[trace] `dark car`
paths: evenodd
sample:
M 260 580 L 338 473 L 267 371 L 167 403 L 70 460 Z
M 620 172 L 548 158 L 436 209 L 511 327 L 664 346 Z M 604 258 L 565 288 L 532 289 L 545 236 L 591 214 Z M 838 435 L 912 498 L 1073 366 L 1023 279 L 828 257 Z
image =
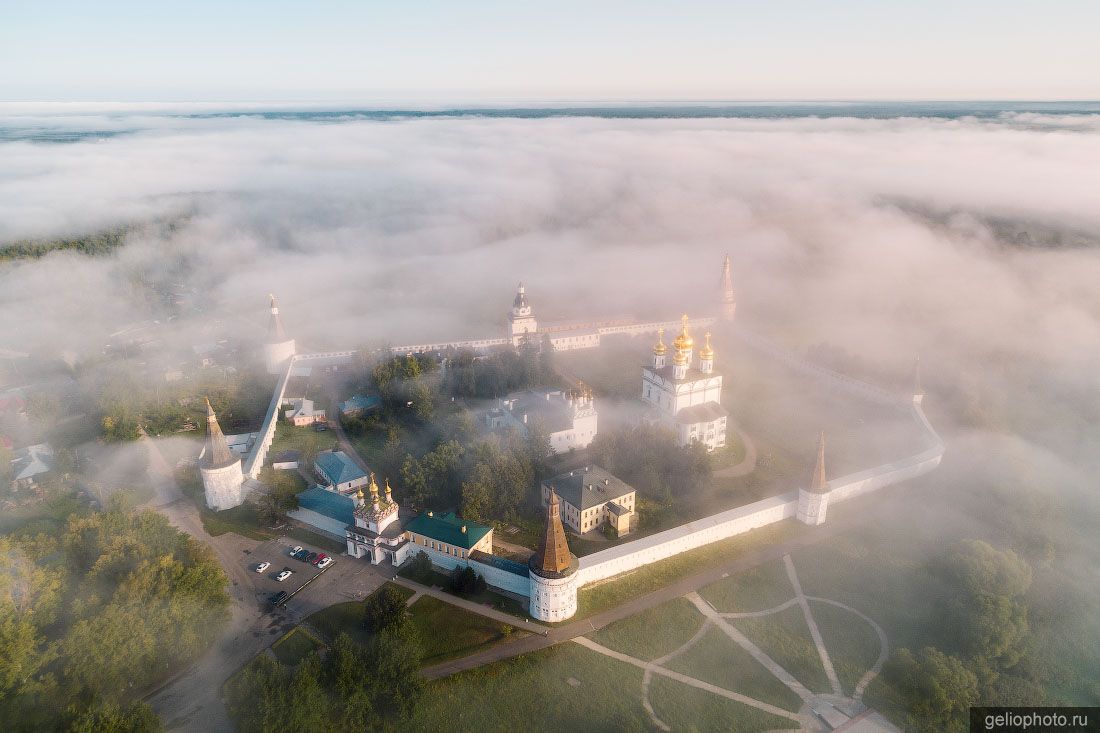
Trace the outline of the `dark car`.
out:
M 328 556 L 324 553 L 319 553 L 315 558 L 311 560 L 311 563 L 316 566 L 323 560 Z
M 324 423 L 314 423 L 313 428 L 316 432 L 323 432 L 328 430 L 328 426 Z
M 285 591 L 281 591 L 277 593 L 272 595 L 269 599 L 271 606 L 277 606 L 284 601 L 285 601 L 289 594 Z
M 319 554 L 315 552 L 311 552 L 304 560 L 312 565 L 317 559 L 318 555 Z
M 303 549 L 293 555 L 294 558 L 303 561 L 307 558 L 310 553 L 308 550 Z

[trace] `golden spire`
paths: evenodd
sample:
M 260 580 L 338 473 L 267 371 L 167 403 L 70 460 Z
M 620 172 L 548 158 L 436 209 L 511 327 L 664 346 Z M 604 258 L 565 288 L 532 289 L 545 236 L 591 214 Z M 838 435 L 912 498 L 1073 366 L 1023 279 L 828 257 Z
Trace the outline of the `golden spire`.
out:
M 360 506 L 365 505 L 365 498 L 361 485 L 357 491 L 357 499 Z
M 667 348 L 663 340 L 665 329 L 661 327 L 658 331 L 658 340 L 656 345 L 654 346 L 653 351 L 654 355 L 658 356 L 662 356 L 666 354 Z
M 379 488 L 376 482 L 375 475 L 373 472 L 371 472 L 369 482 L 369 490 L 373 500 L 377 502 L 378 498 Z
M 689 317 L 685 313 L 682 317 L 682 328 L 681 332 L 673 342 L 674 347 L 678 350 L 690 350 L 693 346 L 693 339 L 689 331 Z
M 390 486 L 388 476 L 385 480 L 385 499 L 387 503 L 392 503 L 391 487 Z
M 714 356 L 714 351 L 710 343 L 711 333 L 707 332 L 705 335 L 705 342 L 704 346 L 700 351 L 700 358 L 706 360 L 713 360 Z

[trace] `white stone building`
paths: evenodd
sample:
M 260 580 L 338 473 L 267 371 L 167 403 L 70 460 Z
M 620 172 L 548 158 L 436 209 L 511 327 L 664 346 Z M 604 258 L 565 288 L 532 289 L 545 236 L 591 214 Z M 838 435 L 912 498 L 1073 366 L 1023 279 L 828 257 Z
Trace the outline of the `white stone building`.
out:
M 398 520 L 399 506 L 392 496 L 388 480 L 385 485 L 384 497 L 379 497 L 379 489 L 372 473 L 369 484 L 370 502 L 366 501 L 361 487 L 357 493 L 354 520 L 345 530 L 348 555 L 358 558 L 366 557 L 371 563 L 376 565 L 388 560 L 398 566 L 407 559 L 409 536 Z
M 710 333 L 706 334 L 705 346 L 699 351 L 698 360 L 693 359 L 694 341 L 689 331 L 689 318 L 685 315 L 682 320 L 682 330 L 674 341 L 671 365 L 668 361 L 668 350 L 663 340 L 663 330 L 659 332 L 658 341 L 653 350 L 652 364 L 643 367 L 641 398 L 654 407 L 661 420 L 674 428 L 680 445 L 686 446 L 698 441 L 711 450 L 725 446 L 728 413 L 721 405 L 722 375 L 714 372 L 715 355 L 710 343 Z
M 614 529 L 620 537 L 630 532 L 632 520 L 635 516 L 636 490 L 600 466 L 587 466 L 560 474 L 544 481 L 541 488 L 543 506 L 549 506 L 551 494 L 559 496 L 560 515 L 563 523 L 577 533 L 589 532 L 606 523 Z
M 523 283 L 520 282 L 509 317 L 509 337 L 513 346 L 518 346 L 526 340 L 537 338 L 537 322 L 533 315 L 532 309 L 528 302 Z
M 570 450 L 586 448 L 596 436 L 598 428 L 598 414 L 591 392 L 582 387 L 575 390 L 531 390 L 512 394 L 500 401 L 498 407 L 486 414 L 486 422 L 490 428 L 513 427 L 526 437 L 531 426 L 537 424 L 548 434 L 551 448 L 555 453 L 564 453 Z

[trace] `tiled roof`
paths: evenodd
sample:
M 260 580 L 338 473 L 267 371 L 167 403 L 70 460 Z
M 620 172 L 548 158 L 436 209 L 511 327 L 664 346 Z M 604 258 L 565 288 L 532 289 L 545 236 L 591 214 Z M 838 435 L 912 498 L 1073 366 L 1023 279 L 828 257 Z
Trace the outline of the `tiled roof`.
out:
M 315 459 L 315 464 L 334 484 L 338 484 L 363 478 L 367 475 L 342 451 L 326 452 L 318 454 Z
M 411 532 L 457 547 L 470 549 L 481 540 L 491 531 L 490 527 L 458 517 L 452 512 L 440 514 L 431 512 L 424 512 L 406 524 L 405 529 Z
M 592 466 L 561 474 L 545 481 L 562 499 L 582 511 L 617 499 L 634 491 L 635 489 L 599 466 Z
M 346 524 L 354 524 L 354 514 L 355 502 L 351 497 L 315 486 L 298 494 L 299 506 L 313 511 Z

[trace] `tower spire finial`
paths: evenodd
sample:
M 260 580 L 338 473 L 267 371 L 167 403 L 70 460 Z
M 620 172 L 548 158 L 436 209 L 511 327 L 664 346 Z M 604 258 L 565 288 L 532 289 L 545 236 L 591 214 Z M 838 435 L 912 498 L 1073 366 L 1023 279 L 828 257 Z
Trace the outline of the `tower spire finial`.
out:
M 281 320 L 278 306 L 274 294 L 270 294 L 270 317 L 268 333 L 268 339 L 269 343 L 280 343 L 286 341 L 287 337 Z
M 727 321 L 732 321 L 736 310 L 736 304 L 732 280 L 730 256 L 726 254 L 724 261 L 721 280 L 722 300 L 722 307 L 723 319 Z
M 228 443 L 221 429 L 214 411 L 208 397 L 204 397 L 208 421 L 206 450 L 203 456 L 203 461 L 207 468 L 212 468 L 226 466 L 238 460 L 229 448 Z
M 817 459 L 809 489 L 816 493 L 824 493 L 828 491 L 827 482 L 825 478 L 825 432 L 822 430 L 819 435 Z
M 556 493 L 551 487 L 548 504 L 545 535 L 541 552 L 536 559 L 537 569 L 544 572 L 561 573 L 570 567 L 572 561 L 560 515 L 560 502 Z

